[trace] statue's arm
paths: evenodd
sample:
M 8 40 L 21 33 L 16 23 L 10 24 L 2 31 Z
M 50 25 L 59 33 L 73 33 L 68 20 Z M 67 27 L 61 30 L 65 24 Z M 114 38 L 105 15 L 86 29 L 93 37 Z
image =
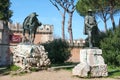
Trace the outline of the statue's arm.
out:
M 39 21 L 40 27 L 42 25 L 41 21 L 40 23 Z
M 34 16 L 30 16 L 30 19 L 28 25 L 31 26 L 32 26 Z
M 97 22 L 94 16 L 94 22 L 95 22 L 94 26 L 97 26 Z
M 88 16 L 86 16 L 85 19 L 85 25 L 89 28 L 91 28 L 91 26 L 88 21 Z
M 39 24 L 40 27 L 42 24 L 38 19 L 37 17 L 36 20 Z

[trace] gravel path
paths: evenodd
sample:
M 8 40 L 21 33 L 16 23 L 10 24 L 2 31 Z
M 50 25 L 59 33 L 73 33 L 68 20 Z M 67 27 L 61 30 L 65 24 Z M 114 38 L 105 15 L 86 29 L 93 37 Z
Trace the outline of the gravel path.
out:
M 75 77 L 73 77 L 71 71 L 63 70 L 60 70 L 56 71 L 44 71 L 34 72 L 22 75 L 23 76 L 15 75 L 17 76 L 8 75 L 2 76 L 4 75 L 0 75 L 0 80 L 120 80 L 120 79 L 116 79 L 106 78 L 97 78 L 87 79 Z

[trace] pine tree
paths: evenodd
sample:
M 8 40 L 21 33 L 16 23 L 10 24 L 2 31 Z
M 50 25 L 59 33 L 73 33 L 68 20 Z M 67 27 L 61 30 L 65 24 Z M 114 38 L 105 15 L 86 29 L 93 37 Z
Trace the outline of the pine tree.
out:
M 108 65 L 112 65 L 119 66 L 120 64 L 120 32 L 119 34 L 120 30 L 120 27 L 118 27 L 114 30 L 112 29 L 107 32 L 107 37 L 102 40 L 101 43 L 101 48 L 103 52 L 103 56 L 105 60 L 105 61 Z
M 10 19 L 12 15 L 13 11 L 12 13 L 12 10 L 9 9 L 11 4 L 10 0 L 0 0 L 0 20 L 9 21 L 10 21 Z

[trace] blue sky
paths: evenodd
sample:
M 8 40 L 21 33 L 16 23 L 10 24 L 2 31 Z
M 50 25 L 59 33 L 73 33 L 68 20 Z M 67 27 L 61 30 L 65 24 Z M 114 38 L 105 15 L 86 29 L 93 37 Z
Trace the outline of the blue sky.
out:
M 12 4 L 11 3 L 11 8 L 9 9 L 13 10 L 13 15 L 11 19 L 12 19 L 13 23 L 16 23 L 17 22 L 21 24 L 23 23 L 25 17 L 29 15 L 30 13 L 35 12 L 39 15 L 38 17 L 39 21 L 43 23 L 43 24 L 47 24 L 54 25 L 54 37 L 58 37 L 57 38 L 61 37 L 61 22 L 62 18 L 60 14 L 56 8 L 57 7 L 55 7 L 51 4 L 49 0 L 10 0 Z M 83 33 L 84 22 L 84 18 L 80 16 L 79 15 L 75 10 L 73 17 L 73 27 L 72 25 L 73 31 L 73 37 L 74 39 L 78 39 L 83 38 L 84 40 L 87 36 L 86 37 Z M 96 20 L 101 22 L 98 25 L 98 26 L 100 30 L 104 30 L 104 25 L 102 21 L 103 20 L 98 19 Z M 67 27 L 68 17 L 66 20 L 65 30 L 66 38 L 69 39 L 69 37 Z M 111 26 L 111 24 L 109 20 L 108 22 L 108 26 Z M 118 17 L 115 18 L 115 19 L 118 24 Z

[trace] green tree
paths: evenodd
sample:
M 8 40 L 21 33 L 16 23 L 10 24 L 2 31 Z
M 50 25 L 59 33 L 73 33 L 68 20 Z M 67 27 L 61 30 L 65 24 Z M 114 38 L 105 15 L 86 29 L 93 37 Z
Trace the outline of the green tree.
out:
M 51 42 L 50 42 L 43 44 L 45 48 L 45 49 L 48 53 L 48 57 L 49 57 L 51 62 L 54 63 L 64 63 L 68 58 L 69 60 L 70 55 L 69 44 L 64 40 L 60 39 L 56 39 L 54 40 Z
M 114 31 L 115 29 L 115 25 L 116 27 L 114 19 L 114 14 L 115 14 L 120 12 L 120 0 L 106 0 L 107 2 L 107 7 L 109 8 L 109 12 L 112 24 L 113 28 Z
M 93 4 L 94 0 L 78 0 L 77 4 L 76 5 L 76 9 L 78 13 L 79 14 L 81 14 L 79 15 L 85 17 L 87 15 L 87 11 L 90 9 L 92 9 L 94 11 L 95 10 L 95 6 L 93 5 L 94 3 Z
M 112 29 L 107 32 L 107 37 L 102 40 L 100 44 L 100 46 L 103 52 L 103 56 L 105 60 L 105 61 L 108 65 L 112 65 L 119 66 L 120 64 L 120 32 L 119 34 L 120 30 L 120 27 L 118 27 L 114 30 Z
M 106 0 L 100 0 L 96 2 L 95 6 L 97 7 L 96 14 L 103 20 L 105 29 L 105 33 L 108 29 L 107 28 L 107 21 L 110 17 L 108 11 L 109 13 L 109 10 L 106 5 Z
M 0 20 L 9 21 L 10 21 L 10 19 L 12 15 L 13 11 L 12 13 L 12 10 L 9 9 L 11 4 L 10 0 L 0 0 Z

